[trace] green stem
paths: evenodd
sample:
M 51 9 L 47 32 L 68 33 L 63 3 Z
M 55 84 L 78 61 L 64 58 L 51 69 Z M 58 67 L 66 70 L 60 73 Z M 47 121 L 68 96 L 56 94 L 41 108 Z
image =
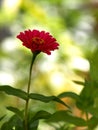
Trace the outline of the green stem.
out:
M 86 111 L 85 115 L 86 113 L 86 119 L 88 122 L 89 118 L 88 113 Z
M 30 67 L 29 75 L 29 79 L 28 83 L 27 92 L 28 97 L 26 101 L 25 108 L 25 130 L 28 130 L 28 112 L 29 98 L 30 89 L 31 81 L 32 69 L 35 59 L 37 55 L 37 53 L 33 53 L 33 55 Z
M 89 119 L 88 112 L 84 113 L 86 114 L 86 121 L 90 120 Z M 89 125 L 87 129 L 87 130 L 91 130 L 89 127 Z

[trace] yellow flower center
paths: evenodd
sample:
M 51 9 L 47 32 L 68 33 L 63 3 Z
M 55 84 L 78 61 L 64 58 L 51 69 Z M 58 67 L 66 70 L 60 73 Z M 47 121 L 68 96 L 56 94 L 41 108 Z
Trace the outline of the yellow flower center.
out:
M 33 43 L 38 44 L 43 44 L 44 42 L 44 40 L 38 37 L 34 37 L 32 40 Z

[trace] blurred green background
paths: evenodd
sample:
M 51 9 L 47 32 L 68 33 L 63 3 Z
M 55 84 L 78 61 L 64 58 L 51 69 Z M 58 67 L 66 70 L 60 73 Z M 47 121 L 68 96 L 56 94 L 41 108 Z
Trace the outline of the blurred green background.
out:
M 49 32 L 56 38 L 60 45 L 59 50 L 54 51 L 50 56 L 42 53 L 37 57 L 36 62 L 33 69 L 32 76 L 32 83 L 31 92 L 40 93 L 46 95 L 56 95 L 62 92 L 67 91 L 72 91 L 78 93 L 82 90 L 82 86 L 77 85 L 72 81 L 75 80 L 84 81 L 84 78 L 89 78 L 90 61 L 92 58 L 92 54 L 96 51 L 98 44 L 98 37 L 97 39 L 98 31 L 98 2 L 95 0 L 36 0 L 0 0 L 0 85 L 8 84 L 14 87 L 26 90 L 28 79 L 29 70 L 32 54 L 29 50 L 22 46 L 22 43 L 15 37 L 20 31 L 24 31 L 26 29 L 35 29 L 44 30 Z M 9 97 L 4 94 L 5 93 L 0 93 L 0 116 L 4 115 L 5 113 L 12 114 L 7 111 L 4 106 L 12 105 L 18 107 L 23 108 L 24 104 L 21 100 L 11 96 Z M 45 104 L 40 102 L 35 102 L 35 101 L 31 103 L 32 111 L 43 109 L 43 110 L 47 110 L 52 112 L 58 109 L 63 109 L 62 106 L 53 103 L 49 104 Z M 96 65 L 96 69 L 98 64 L 97 55 L 93 64 Z M 93 72 L 94 76 L 97 77 L 97 69 L 96 72 Z M 73 102 L 67 99 L 66 101 L 70 104 Z M 46 128 L 50 130 L 50 127 L 47 126 Z M 40 125 L 40 130 L 42 129 Z

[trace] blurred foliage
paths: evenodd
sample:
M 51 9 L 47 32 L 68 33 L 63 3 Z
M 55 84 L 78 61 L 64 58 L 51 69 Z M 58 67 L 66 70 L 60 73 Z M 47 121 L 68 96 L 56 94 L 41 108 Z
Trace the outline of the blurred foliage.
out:
M 83 86 L 74 84 L 71 80 L 77 80 L 84 81 L 85 78 L 88 79 L 91 77 L 93 80 L 97 81 L 98 77 L 98 71 L 97 73 L 98 65 L 98 48 L 97 50 L 98 42 L 97 44 L 98 36 L 97 38 L 98 32 L 98 2 L 91 0 L 58 0 L 0 0 L 0 85 L 10 84 L 16 88 L 20 88 L 26 90 L 27 83 L 28 79 L 28 75 L 29 67 L 31 59 L 31 52 L 23 47 L 16 38 L 17 34 L 25 29 L 34 29 L 34 28 L 48 31 L 55 36 L 60 45 L 59 50 L 55 52 L 53 52 L 51 56 L 47 56 L 43 54 L 40 55 L 36 61 L 34 68 L 32 79 L 33 79 L 32 84 L 32 89 L 31 91 L 48 95 L 54 94 L 55 96 L 61 92 L 68 91 L 73 91 L 79 94 Z M 24 102 L 16 98 L 8 98 L 4 93 L 0 93 L 0 102 L 2 106 L 9 105 L 17 106 L 22 108 Z M 62 109 L 62 107 L 53 103 L 50 107 L 47 104 L 47 111 L 53 111 L 57 109 Z M 2 107 L 0 113 L 1 117 L 5 113 L 6 109 Z M 40 102 L 40 108 L 46 109 L 43 103 Z M 66 101 L 72 105 L 74 101 L 68 100 Z M 35 102 L 31 102 L 32 106 L 35 104 L 39 104 L 39 103 Z M 32 107 L 33 112 L 35 108 Z M 96 99 L 96 104 L 98 102 Z M 37 106 L 36 109 L 39 109 Z M 7 113 L 10 115 L 11 113 Z

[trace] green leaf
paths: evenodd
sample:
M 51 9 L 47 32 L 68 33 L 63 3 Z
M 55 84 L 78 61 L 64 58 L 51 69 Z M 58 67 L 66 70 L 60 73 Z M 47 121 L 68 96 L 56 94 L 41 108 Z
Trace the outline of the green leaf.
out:
M 87 112 L 89 108 L 93 106 L 94 102 L 92 99 L 88 98 L 83 98 L 85 99 L 81 99 L 76 102 L 76 104 L 77 108 L 78 108 L 83 111 L 86 112 Z
M 98 107 L 91 107 L 87 109 L 87 112 L 91 113 L 93 116 L 98 118 Z
M 29 122 L 29 130 L 37 130 L 38 124 L 40 119 L 48 119 L 51 115 L 49 112 L 45 111 L 38 111 L 31 119 Z
M 11 128 L 15 127 L 15 130 L 24 130 L 23 120 L 20 119 L 19 116 L 17 116 L 16 114 L 12 116 L 8 122 L 8 124 L 9 124 L 13 127 Z
M 82 99 L 87 98 L 88 98 L 92 97 L 92 93 L 94 89 L 94 82 L 93 84 L 92 80 L 85 80 L 84 86 L 80 94 L 81 98 L 84 98 Z
M 22 99 L 27 100 L 27 93 L 19 89 L 14 88 L 8 85 L 4 85 L 0 86 L 0 91 L 4 91 L 6 94 L 16 96 Z
M 95 127 L 96 129 L 96 127 L 98 124 L 98 118 L 97 118 L 93 116 L 93 118 L 92 116 L 90 120 L 88 120 L 87 124 L 88 122 L 88 128 L 91 130 L 93 130 Z
M 67 108 L 71 108 L 66 104 L 59 98 L 55 96 L 45 96 L 40 94 L 32 93 L 30 95 L 29 93 L 29 98 L 32 99 L 41 101 L 47 103 L 51 101 L 54 101 L 59 103 L 67 107 Z
M 56 122 L 56 123 L 62 121 L 70 123 L 77 126 L 86 126 L 87 124 L 85 120 L 81 118 L 73 116 L 68 113 L 68 111 L 63 111 L 65 110 L 61 111 L 58 111 L 53 114 L 47 121 L 51 122 L 53 122 L 51 123 Z
M 17 108 L 9 106 L 10 107 L 6 107 L 7 109 L 13 112 L 18 116 L 21 117 L 19 118 L 23 120 L 23 116 L 24 118 L 23 113 L 22 111 L 21 111 Z
M 11 130 L 11 128 L 9 124 L 7 123 L 9 122 L 6 122 L 2 125 L 0 130 Z
M 29 130 L 38 130 L 39 120 L 35 120 L 37 121 L 31 122 L 29 124 Z
M 24 130 L 23 121 L 21 121 L 19 117 L 17 115 L 13 115 L 9 120 L 2 125 L 0 130 L 14 130 L 12 129 L 19 130 Z
M 69 97 L 73 99 L 78 100 L 79 98 L 79 97 L 76 93 L 70 92 L 64 92 L 60 94 L 59 93 L 58 97 L 61 98 Z
M 4 115 L 0 117 L 0 121 L 4 120 L 2 119 L 7 115 Z
M 76 104 L 78 108 L 84 111 L 88 111 L 86 110 L 94 105 L 94 95 L 95 91 L 94 93 L 95 89 L 94 84 L 92 81 L 93 80 L 85 80 L 85 83 L 83 88 L 79 96 L 79 100 L 77 100 Z
M 98 81 L 98 47 L 95 47 L 97 48 L 93 51 L 92 56 L 92 58 L 91 56 L 89 63 L 90 61 L 90 78 L 96 81 Z
M 81 81 L 76 81 L 74 80 L 73 82 L 80 85 L 84 85 L 85 83 Z
M 39 111 L 32 117 L 34 118 L 31 118 L 30 122 L 32 122 L 36 120 L 43 119 L 48 119 L 52 114 L 49 113 L 49 112 L 42 110 L 40 111 Z

